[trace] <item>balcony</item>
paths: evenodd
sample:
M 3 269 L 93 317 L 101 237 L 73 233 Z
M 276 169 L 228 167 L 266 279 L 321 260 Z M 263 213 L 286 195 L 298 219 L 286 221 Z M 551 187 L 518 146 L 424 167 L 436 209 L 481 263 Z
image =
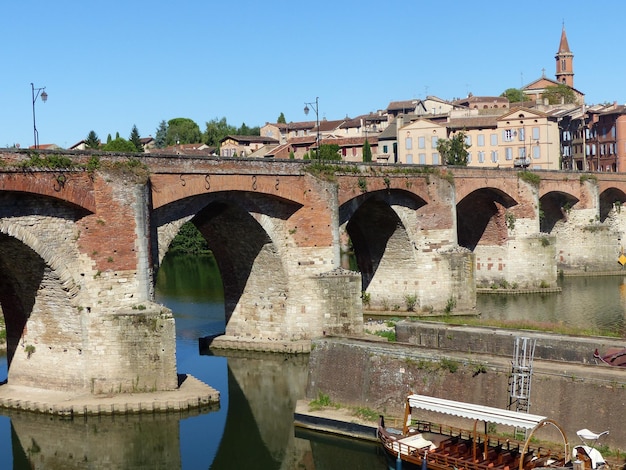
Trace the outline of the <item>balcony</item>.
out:
M 518 158 L 513 161 L 514 163 L 514 167 L 526 168 L 530 165 L 531 161 L 529 157 L 525 157 L 523 158 Z

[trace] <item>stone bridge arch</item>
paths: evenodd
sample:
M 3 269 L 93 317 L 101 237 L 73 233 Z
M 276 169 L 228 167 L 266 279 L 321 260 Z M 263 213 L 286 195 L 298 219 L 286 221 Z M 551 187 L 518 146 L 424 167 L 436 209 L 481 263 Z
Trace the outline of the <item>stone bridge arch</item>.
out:
M 625 208 L 623 204 L 626 204 L 626 188 L 622 188 L 611 186 L 602 191 L 599 196 L 599 220 L 604 223 L 610 215 L 619 216 Z
M 394 189 L 389 191 L 381 190 L 364 193 L 348 201 L 339 208 L 340 227 L 345 227 L 345 232 L 349 238 L 362 279 L 362 289 L 374 297 L 374 304 L 398 304 L 398 297 L 390 295 L 389 279 L 405 279 L 403 283 L 408 289 L 404 294 L 412 295 L 417 281 L 414 277 L 418 261 L 414 255 L 415 232 L 418 228 L 416 212 L 427 203 L 424 199 L 408 191 Z
M 519 204 L 513 197 L 498 188 L 488 187 L 475 190 L 464 197 L 456 205 L 457 225 L 457 233 L 459 245 L 468 249 L 474 251 L 479 244 L 486 245 L 503 245 L 508 241 L 507 210 Z
M 43 382 L 56 389 L 67 389 L 69 384 L 84 383 L 82 368 L 84 364 L 84 332 L 82 326 L 85 321 L 84 314 L 79 307 L 82 282 L 73 275 L 77 253 L 73 247 L 72 241 L 76 235 L 75 223 L 90 213 L 83 208 L 51 197 L 25 193 L 2 192 L 0 198 L 0 311 L 4 316 L 7 329 L 7 353 L 9 368 L 8 380 L 11 384 L 33 386 Z M 56 364 L 60 361 L 67 361 L 73 364 L 72 370 L 61 372 Z
M 453 231 L 454 223 L 447 199 L 449 195 L 449 183 L 438 178 L 410 177 L 404 176 L 381 178 L 368 182 L 368 189 L 356 192 L 354 178 L 346 177 L 339 182 L 340 196 L 339 219 L 340 229 L 351 242 L 362 279 L 363 290 L 367 293 L 368 308 L 374 310 L 392 310 L 441 311 L 453 305 L 459 310 L 467 311 L 475 308 L 475 290 L 473 284 L 473 260 L 470 253 L 456 251 L 456 238 Z
M 542 195 L 539 200 L 540 214 L 540 231 L 543 233 L 552 233 L 556 226 L 558 231 L 558 224 L 563 224 L 567 223 L 571 211 L 579 201 L 577 197 L 571 194 L 561 191 L 550 191 Z
M 287 299 L 291 296 L 289 279 L 294 269 L 288 264 L 290 231 L 290 218 L 302 208 L 300 204 L 272 195 L 247 191 L 228 191 L 197 195 L 176 201 L 156 209 L 153 214 L 153 222 L 158 231 L 159 258 L 161 259 L 180 226 L 186 221 L 193 223 L 206 240 L 216 259 L 224 285 L 226 332 L 227 336 L 253 336 L 269 340 L 283 339 L 289 333 L 281 329 L 287 325 Z

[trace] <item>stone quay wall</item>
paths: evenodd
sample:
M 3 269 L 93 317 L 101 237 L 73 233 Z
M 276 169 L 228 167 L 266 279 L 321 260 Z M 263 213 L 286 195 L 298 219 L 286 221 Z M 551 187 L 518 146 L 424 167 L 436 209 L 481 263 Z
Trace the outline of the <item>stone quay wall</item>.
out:
M 307 399 L 317 398 L 320 393 L 327 394 L 333 402 L 347 406 L 366 407 L 389 417 L 389 422 L 394 423 L 393 418 L 402 416 L 406 395 L 414 393 L 507 409 L 509 401 L 509 381 L 511 374 L 511 357 L 507 355 L 481 354 L 469 351 L 436 349 L 407 344 L 351 339 L 325 338 L 313 342 L 312 346 L 307 393 Z M 564 429 L 571 443 L 577 443 L 576 431 L 585 427 L 598 432 L 611 431 L 603 443 L 615 448 L 625 449 L 626 432 L 621 411 L 626 403 L 626 377 L 623 370 L 607 366 L 543 360 L 535 358 L 533 368 L 530 412 L 556 420 Z M 425 413 L 419 418 L 471 429 L 474 423 L 439 414 Z M 558 434 L 541 430 L 539 438 L 558 442 Z M 493 337 L 492 332 L 487 332 L 483 342 L 488 343 Z M 570 337 L 571 344 L 577 342 Z

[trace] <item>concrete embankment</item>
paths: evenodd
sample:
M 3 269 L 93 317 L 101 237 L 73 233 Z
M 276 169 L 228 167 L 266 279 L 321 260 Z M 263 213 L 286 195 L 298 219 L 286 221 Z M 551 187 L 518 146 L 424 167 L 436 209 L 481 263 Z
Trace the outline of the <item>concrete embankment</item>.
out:
M 320 409 L 310 407 L 308 401 L 304 400 L 299 400 L 296 404 L 296 408 L 294 414 L 294 425 L 301 428 L 314 431 L 339 435 L 351 438 L 372 441 L 377 441 L 377 428 L 376 424 L 366 421 L 355 416 L 351 410 L 344 408 L 333 408 L 327 407 Z
M 403 325 L 397 324 L 397 337 L 418 338 L 430 346 L 340 338 L 323 338 L 313 342 L 309 363 L 310 370 L 307 397 L 314 399 L 321 393 L 327 394 L 333 402 L 367 408 L 386 415 L 398 416 L 402 413 L 404 400 L 410 392 L 503 408 L 508 408 L 512 353 L 515 336 L 536 336 L 537 342 L 532 378 L 530 412 L 552 418 L 561 425 L 572 442 L 577 443 L 576 431 L 585 427 L 598 432 L 609 430 L 609 434 L 603 443 L 618 449 L 626 448 L 626 434 L 622 413 L 626 405 L 626 370 L 583 362 L 597 346 L 614 343 L 611 339 L 567 337 L 523 331 L 496 331 L 489 329 L 454 327 L 424 323 L 424 330 L 407 328 L 403 334 Z M 442 415 L 424 414 L 424 419 L 462 427 L 470 425 Z M 561 360 L 544 360 L 541 355 L 570 358 L 569 350 L 574 350 L 583 361 Z M 552 438 L 549 431 L 545 438 Z

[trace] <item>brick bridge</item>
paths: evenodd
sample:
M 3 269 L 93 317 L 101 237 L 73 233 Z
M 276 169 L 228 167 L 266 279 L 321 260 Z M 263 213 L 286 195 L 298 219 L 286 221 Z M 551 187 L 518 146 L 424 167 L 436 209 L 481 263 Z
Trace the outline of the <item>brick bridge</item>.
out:
M 626 183 L 621 175 L 453 168 L 433 168 L 374 165 L 344 165 L 333 174 L 315 173 L 307 162 L 141 156 L 141 164 L 126 155 L 99 154 L 99 168 L 37 169 L 28 152 L 0 150 L 0 305 L 7 324 L 9 383 L 66 391 L 83 390 L 99 393 L 165 390 L 177 388 L 174 322 L 170 311 L 153 303 L 155 274 L 172 240 L 184 222 L 192 221 L 207 240 L 216 257 L 224 284 L 227 327 L 221 344 L 272 350 L 298 350 L 310 338 L 326 334 L 357 335 L 363 332 L 361 291 L 372 309 L 406 309 L 407 299 L 414 298 L 416 311 L 473 310 L 477 285 L 495 282 L 529 287 L 555 284 L 558 271 L 616 271 L 626 219 L 620 208 L 626 200 Z M 353 249 L 361 274 L 341 268 L 343 248 Z M 89 168 L 90 153 L 40 154 L 50 160 L 65 156 Z

